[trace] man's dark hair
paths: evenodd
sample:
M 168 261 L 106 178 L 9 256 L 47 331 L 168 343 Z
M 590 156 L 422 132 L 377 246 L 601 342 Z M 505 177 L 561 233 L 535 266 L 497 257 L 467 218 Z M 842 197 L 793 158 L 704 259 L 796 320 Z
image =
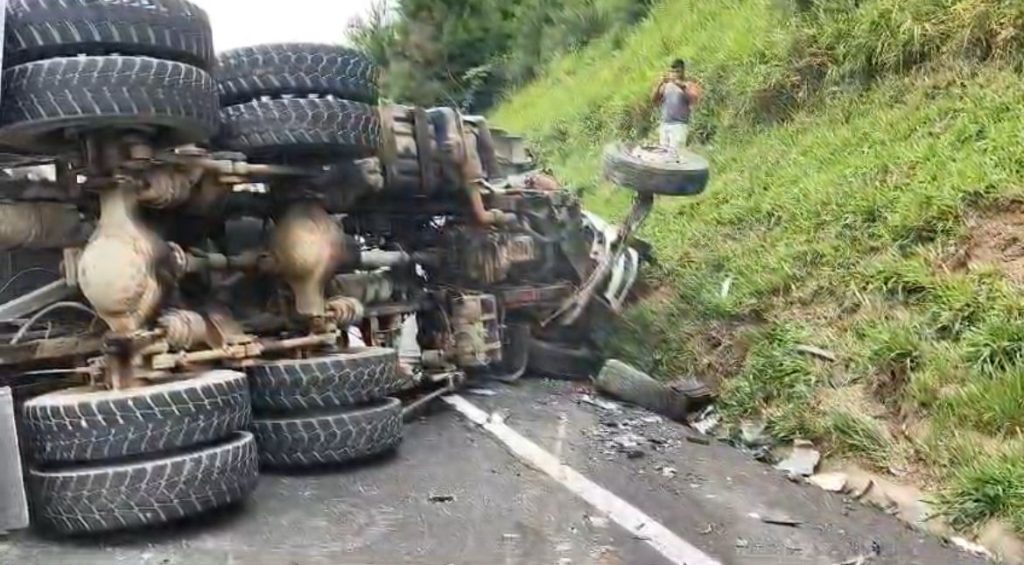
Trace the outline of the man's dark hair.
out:
M 685 60 L 681 59 L 677 59 L 672 62 L 671 67 L 673 71 L 681 72 L 685 72 L 686 68 L 686 64 Z

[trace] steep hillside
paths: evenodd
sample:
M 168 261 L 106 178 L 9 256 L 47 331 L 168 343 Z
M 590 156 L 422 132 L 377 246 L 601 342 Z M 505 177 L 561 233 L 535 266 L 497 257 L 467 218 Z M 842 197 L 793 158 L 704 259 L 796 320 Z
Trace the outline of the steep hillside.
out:
M 509 97 L 493 116 L 502 127 L 527 133 L 560 176 L 583 190 L 590 208 L 620 218 L 630 195 L 600 183 L 600 146 L 613 138 L 649 138 L 653 123 L 646 99 L 653 82 L 674 56 L 684 56 L 709 96 L 696 124 L 698 148 L 712 160 L 715 180 L 707 195 L 696 200 L 661 200 L 643 235 L 655 245 L 661 262 L 651 275 L 654 288 L 609 345 L 613 351 L 666 378 L 690 372 L 722 384 L 722 409 L 732 422 L 762 417 L 777 438 L 811 437 L 832 452 L 931 487 L 952 523 L 967 530 L 997 518 L 1024 534 L 1024 105 L 1024 3 L 1014 0 L 875 0 L 822 2 L 770 0 L 666 0 L 624 40 L 603 41 L 555 62 L 539 80 Z M 833 353 L 837 362 L 804 353 L 810 345 Z

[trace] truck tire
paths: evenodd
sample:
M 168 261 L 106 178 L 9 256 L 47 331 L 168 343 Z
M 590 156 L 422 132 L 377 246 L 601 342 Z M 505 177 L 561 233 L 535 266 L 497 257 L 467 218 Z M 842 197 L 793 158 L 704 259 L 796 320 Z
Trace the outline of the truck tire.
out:
M 614 184 L 640 193 L 657 194 L 672 196 L 688 196 L 700 194 L 705 190 L 709 181 L 709 164 L 705 158 L 685 150 L 678 158 L 669 158 L 659 153 L 619 144 L 612 144 L 605 149 L 604 164 L 605 177 Z
M 36 518 L 43 526 L 63 534 L 77 534 L 123 530 L 166 523 L 195 515 L 242 500 L 255 489 L 258 475 L 257 447 L 253 435 L 247 432 L 238 432 L 225 441 L 190 451 L 170 454 L 162 457 L 114 464 L 73 467 L 52 470 L 36 469 L 29 470 L 29 485 Z
M 394 349 L 369 348 L 340 354 L 310 359 L 272 361 L 248 368 L 251 383 L 253 406 L 257 412 L 303 411 L 353 406 L 385 398 L 398 391 L 403 383 L 397 371 L 398 355 Z
M 215 74 L 219 86 L 222 105 L 227 106 L 254 100 L 264 96 L 270 97 L 319 95 L 375 104 L 378 98 L 378 70 L 371 60 L 360 52 L 343 46 L 300 43 L 269 44 L 238 48 L 221 53 L 217 59 L 217 70 Z
M 204 141 L 216 131 L 218 103 L 215 85 L 211 76 L 199 68 L 179 63 L 143 57 L 103 56 L 96 57 L 57 58 L 15 66 L 4 71 L 2 79 L 3 95 L 0 101 L 0 138 L 7 145 L 24 150 L 51 153 L 75 143 L 64 134 L 68 130 L 83 131 L 113 128 L 138 129 L 156 129 L 154 141 L 157 145 L 168 146 Z
M 590 379 L 597 371 L 602 363 L 599 355 L 588 347 L 544 341 L 531 337 L 529 348 L 529 356 L 528 367 L 530 371 L 536 374 L 553 379 L 575 381 L 585 381 Z
M 126 55 L 149 56 L 193 65 L 208 71 L 215 62 L 211 26 L 207 14 L 199 7 L 185 0 L 15 0 L 10 0 L 7 4 L 4 64 L 13 65 L 57 57 L 71 57 L 79 55 Z
M 399 400 L 391 398 L 360 408 L 344 411 L 323 411 L 303 415 L 256 419 L 252 427 L 259 446 L 260 464 L 272 468 L 302 468 L 352 462 L 385 453 L 397 447 L 402 438 L 402 406 Z
M 260 157 L 281 155 L 366 157 L 375 154 L 380 146 L 380 118 L 375 108 L 363 103 L 334 99 L 304 99 L 261 100 L 227 107 L 221 111 L 222 130 L 220 142 L 225 148 Z
M 251 420 L 250 394 L 247 379 L 243 373 L 227 371 L 214 371 L 186 380 L 121 391 L 81 391 L 73 389 L 46 394 L 26 401 L 22 410 L 24 427 L 27 433 L 30 452 L 39 463 L 87 462 L 150 454 L 197 445 L 227 437 L 237 430 L 247 428 Z

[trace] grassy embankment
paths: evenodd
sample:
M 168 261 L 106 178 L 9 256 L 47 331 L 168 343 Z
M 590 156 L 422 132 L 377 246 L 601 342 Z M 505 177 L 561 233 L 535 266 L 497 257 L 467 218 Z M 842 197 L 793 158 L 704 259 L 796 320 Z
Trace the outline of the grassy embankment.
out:
M 699 148 L 714 164 L 714 182 L 708 194 L 694 201 L 662 200 L 643 235 L 655 245 L 661 262 L 652 275 L 657 289 L 631 315 L 613 346 L 617 353 L 666 378 L 691 371 L 722 383 L 722 408 L 732 422 L 762 417 L 777 438 L 813 438 L 837 456 L 849 457 L 929 486 L 954 525 L 969 529 L 996 517 L 1024 534 L 1024 254 L 1024 4 L 1016 0 L 874 0 L 827 2 L 829 12 L 803 11 L 783 0 L 666 0 L 627 38 L 601 42 L 555 62 L 539 80 L 509 97 L 494 116 L 499 125 L 526 133 L 560 176 L 584 191 L 590 209 L 621 218 L 630 196 L 600 183 L 600 146 L 609 140 L 652 136 L 647 98 L 652 82 L 675 55 L 685 56 L 709 96 L 695 125 Z M 839 361 L 830 362 L 799 352 L 801 344 L 833 351 Z

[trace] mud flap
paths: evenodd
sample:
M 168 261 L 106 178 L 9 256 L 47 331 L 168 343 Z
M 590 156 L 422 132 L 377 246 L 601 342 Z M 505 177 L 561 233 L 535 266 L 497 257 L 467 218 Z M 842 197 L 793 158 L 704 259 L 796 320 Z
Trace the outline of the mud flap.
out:
M 15 420 L 15 411 L 11 388 L 0 388 L 0 533 L 27 528 L 29 524 L 29 517 L 24 485 L 19 446 Z

